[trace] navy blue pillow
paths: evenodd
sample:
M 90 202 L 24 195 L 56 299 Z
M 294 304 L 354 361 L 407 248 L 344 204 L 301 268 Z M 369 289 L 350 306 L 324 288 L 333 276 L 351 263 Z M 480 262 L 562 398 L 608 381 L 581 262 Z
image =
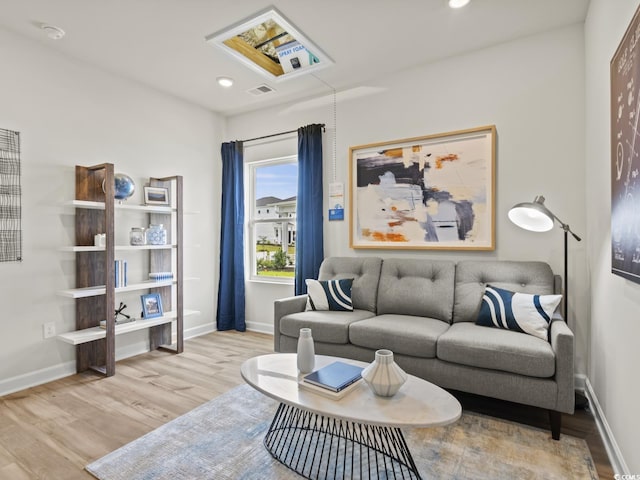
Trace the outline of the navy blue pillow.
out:
M 305 280 L 307 287 L 308 298 L 306 310 L 313 310 L 324 311 L 328 310 L 339 311 L 353 311 L 353 307 L 351 295 L 353 279 L 345 279 L 324 281 L 312 280 Z
M 536 295 L 514 292 L 487 285 L 483 296 L 479 316 L 475 324 L 490 327 L 507 329 L 532 335 L 548 341 L 548 328 L 555 310 L 562 299 L 562 295 Z

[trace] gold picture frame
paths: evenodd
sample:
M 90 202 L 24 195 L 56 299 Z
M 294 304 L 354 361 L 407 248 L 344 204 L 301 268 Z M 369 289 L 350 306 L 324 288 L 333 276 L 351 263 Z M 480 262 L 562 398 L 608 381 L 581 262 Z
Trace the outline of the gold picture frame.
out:
M 496 129 L 493 125 L 457 131 L 349 147 L 350 223 L 350 247 L 354 249 L 376 249 L 495 250 L 495 181 Z

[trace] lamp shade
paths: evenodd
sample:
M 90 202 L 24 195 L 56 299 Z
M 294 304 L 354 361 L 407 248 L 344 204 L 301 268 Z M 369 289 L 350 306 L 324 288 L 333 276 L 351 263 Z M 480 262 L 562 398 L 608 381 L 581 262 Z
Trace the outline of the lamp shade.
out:
M 554 224 L 554 216 L 544 205 L 544 197 L 538 196 L 531 202 L 520 203 L 511 208 L 508 214 L 509 219 L 518 226 L 529 231 L 542 232 L 548 231 L 552 229 Z

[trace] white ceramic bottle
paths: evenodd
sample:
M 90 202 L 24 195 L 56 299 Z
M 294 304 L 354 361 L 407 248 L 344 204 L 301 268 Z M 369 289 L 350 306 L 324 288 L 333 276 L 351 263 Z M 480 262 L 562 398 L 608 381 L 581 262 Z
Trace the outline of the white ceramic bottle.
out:
M 315 355 L 314 346 L 311 329 L 309 328 L 301 328 L 300 330 L 297 347 L 297 366 L 300 373 L 309 373 L 313 371 L 315 363 Z
M 407 379 L 407 374 L 394 362 L 393 351 L 382 349 L 375 352 L 375 360 L 362 371 L 361 376 L 377 396 L 389 397 L 394 396 Z

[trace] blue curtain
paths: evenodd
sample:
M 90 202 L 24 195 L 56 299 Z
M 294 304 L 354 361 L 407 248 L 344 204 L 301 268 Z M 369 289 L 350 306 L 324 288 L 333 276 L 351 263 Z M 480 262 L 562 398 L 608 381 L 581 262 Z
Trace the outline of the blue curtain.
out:
M 295 294 L 300 295 L 307 292 L 305 279 L 317 279 L 321 262 L 324 258 L 323 247 L 323 192 L 322 143 L 322 125 L 312 124 L 298 129 L 298 182 L 296 215 L 297 219 L 296 232 Z
M 244 229 L 243 157 L 243 145 L 241 141 L 223 143 L 221 150 L 223 167 L 222 176 L 222 203 L 220 253 L 220 271 L 216 320 L 218 330 L 228 330 L 233 329 L 240 331 L 246 331 L 245 318 L 244 247 L 243 235 Z

